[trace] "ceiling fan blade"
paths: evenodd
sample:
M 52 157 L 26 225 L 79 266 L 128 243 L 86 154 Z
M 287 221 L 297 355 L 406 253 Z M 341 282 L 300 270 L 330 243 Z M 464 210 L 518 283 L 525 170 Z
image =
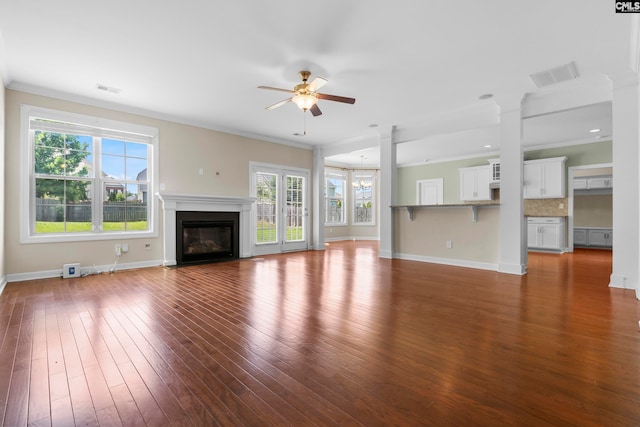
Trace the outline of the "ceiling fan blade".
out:
M 309 110 L 314 117 L 317 116 L 321 115 L 322 113 L 317 104 L 314 104 Z
M 316 77 L 307 87 L 308 91 L 315 92 L 329 82 L 327 80 L 321 77 Z
M 318 93 L 317 96 L 319 99 L 323 99 L 333 101 L 339 102 L 343 103 L 354 104 L 356 100 L 353 98 L 339 96 L 326 94 L 322 94 Z
M 291 98 L 287 98 L 287 99 L 281 101 L 277 103 L 270 106 L 266 107 L 267 110 L 271 110 L 279 107 L 286 104 L 286 103 L 291 102 Z
M 268 86 L 258 86 L 258 88 L 263 89 L 279 91 L 284 92 L 291 93 L 295 93 L 293 90 L 277 88 Z

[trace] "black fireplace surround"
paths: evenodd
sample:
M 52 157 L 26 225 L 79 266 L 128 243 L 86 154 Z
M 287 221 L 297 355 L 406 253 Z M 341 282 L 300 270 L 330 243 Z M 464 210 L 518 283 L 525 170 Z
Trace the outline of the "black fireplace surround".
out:
M 239 212 L 233 212 L 177 211 L 176 216 L 176 259 L 177 265 L 183 265 L 198 264 L 231 260 L 239 258 Z

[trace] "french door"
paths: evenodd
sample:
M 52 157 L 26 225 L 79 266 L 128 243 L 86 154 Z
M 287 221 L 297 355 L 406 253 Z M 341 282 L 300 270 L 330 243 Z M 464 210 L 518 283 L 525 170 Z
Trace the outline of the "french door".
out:
M 253 255 L 259 255 L 308 249 L 308 192 L 309 171 L 289 169 L 270 165 L 252 164 L 251 191 L 256 200 L 252 208 L 253 248 Z

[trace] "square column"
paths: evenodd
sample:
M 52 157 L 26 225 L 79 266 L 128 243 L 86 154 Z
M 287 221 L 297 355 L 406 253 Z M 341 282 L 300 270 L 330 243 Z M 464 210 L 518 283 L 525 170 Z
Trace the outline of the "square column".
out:
M 500 117 L 500 169 L 501 175 L 500 184 L 499 259 L 498 272 L 520 275 L 526 274 L 528 254 L 526 231 L 526 224 L 524 216 L 523 187 L 522 117 L 521 106 L 522 97 L 518 96 L 500 101 L 501 112 Z
M 397 154 L 396 145 L 393 140 L 394 127 L 390 126 L 380 131 L 380 183 L 379 187 L 380 195 L 380 234 L 379 257 L 384 258 L 393 258 L 394 254 L 394 235 L 393 231 L 394 227 L 392 206 L 396 204 L 397 180 Z

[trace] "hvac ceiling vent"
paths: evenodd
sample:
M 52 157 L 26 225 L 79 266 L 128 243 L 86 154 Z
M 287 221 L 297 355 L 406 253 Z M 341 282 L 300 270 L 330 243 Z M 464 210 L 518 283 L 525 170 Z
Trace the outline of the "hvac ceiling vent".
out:
M 539 88 L 566 81 L 576 79 L 578 76 L 574 61 L 570 63 L 551 69 L 532 74 L 529 75 L 535 85 Z

